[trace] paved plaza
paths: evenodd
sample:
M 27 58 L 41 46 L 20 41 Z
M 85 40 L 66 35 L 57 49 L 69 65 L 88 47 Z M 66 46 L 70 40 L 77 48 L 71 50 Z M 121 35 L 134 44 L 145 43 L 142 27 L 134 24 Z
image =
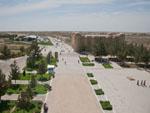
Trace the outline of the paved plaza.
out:
M 86 77 L 86 73 L 93 73 L 93 74 L 98 82 L 98 85 L 104 90 L 106 98 L 110 101 L 113 106 L 113 111 L 111 112 L 118 113 L 150 113 L 150 97 L 149 99 L 150 93 L 150 73 L 143 70 L 139 70 L 135 68 L 122 68 L 117 63 L 111 62 L 113 69 L 105 69 L 101 64 L 94 62 L 96 66 L 90 67 L 86 67 L 82 66 L 81 62 L 78 63 L 79 58 L 79 54 L 73 51 L 73 49 L 68 45 L 55 39 L 50 37 L 54 45 L 52 46 L 40 46 L 45 48 L 42 52 L 45 57 L 49 51 L 55 52 L 56 50 L 59 54 L 59 59 L 58 66 L 55 70 L 55 77 L 51 83 L 52 87 L 52 91 L 48 92 L 47 95 L 43 95 L 35 97 L 35 99 L 44 101 L 48 104 L 49 109 L 48 113 L 109 113 L 102 110 L 99 103 L 87 78 Z M 9 66 L 14 59 L 4 61 L 0 61 L 0 68 L 7 74 L 9 74 Z M 21 70 L 25 65 L 26 57 L 22 57 L 15 59 L 18 63 Z M 137 80 L 141 81 L 146 80 L 147 87 L 137 86 Z M 6 95 L 2 98 L 7 99 L 5 98 L 16 99 L 18 95 L 12 95 L 12 97 Z M 93 56 L 89 56 L 90 60 L 92 60 L 95 58 Z M 27 81 L 22 81 L 27 84 Z M 21 85 L 20 81 L 17 82 Z M 132 78 L 133 80 L 129 79 Z
M 56 72 L 58 68 L 58 73 L 59 71 L 62 75 L 63 77 L 63 73 L 65 73 L 69 76 L 75 75 L 77 76 L 81 76 L 86 73 L 89 72 L 93 73 L 95 77 L 98 81 L 100 86 L 104 91 L 108 100 L 110 100 L 111 104 L 112 104 L 114 109 L 113 112 L 116 113 L 149 113 L 150 111 L 149 104 L 150 106 L 150 97 L 149 99 L 150 91 L 150 87 L 149 89 L 150 81 L 150 73 L 147 72 L 143 70 L 139 70 L 134 68 L 126 69 L 128 68 L 122 68 L 117 64 L 113 62 L 111 62 L 113 67 L 113 69 L 105 69 L 101 64 L 95 63 L 95 66 L 93 67 L 84 67 L 80 64 L 79 66 L 77 63 L 77 62 L 79 55 L 76 53 L 72 51 L 71 52 L 67 52 L 67 49 L 70 47 L 64 44 L 62 44 L 66 47 L 63 48 L 63 47 L 61 44 L 61 49 L 63 49 L 65 48 L 66 52 L 61 56 L 60 57 L 60 61 L 62 57 L 68 62 L 68 66 L 64 66 L 63 62 L 61 60 L 59 64 L 59 66 L 56 70 Z M 147 87 L 137 86 L 137 80 L 141 81 L 142 80 L 146 80 L 147 82 Z M 133 81 L 132 81 L 128 78 L 132 78 L 135 80 Z M 91 56 L 89 56 L 92 61 L 93 57 Z M 59 76 L 61 74 L 56 74 L 56 76 Z M 84 73 L 82 74 L 75 74 L 77 73 Z M 75 77 L 72 77 L 72 79 L 75 79 Z M 66 68 L 68 69 L 66 73 Z M 71 71 L 71 72 L 68 71 L 72 70 Z M 96 100 L 95 103 L 97 103 Z M 59 48 L 58 46 L 57 49 Z M 71 82 L 70 85 L 72 84 Z

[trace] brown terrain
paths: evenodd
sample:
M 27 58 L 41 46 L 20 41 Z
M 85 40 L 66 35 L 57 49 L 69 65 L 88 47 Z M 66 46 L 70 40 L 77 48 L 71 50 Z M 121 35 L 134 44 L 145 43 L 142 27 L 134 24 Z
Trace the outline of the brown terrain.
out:
M 36 31 L 32 32 L 33 31 L 27 32 L 23 32 L 25 31 L 19 32 L 15 31 L 17 32 L 0 32 L 3 33 L 15 34 L 22 35 L 35 35 L 35 34 L 43 36 L 50 36 L 62 39 L 63 40 L 68 43 L 72 42 L 71 41 L 70 36 L 71 38 L 71 34 L 74 32 L 72 31 L 42 31 L 44 32 L 40 31 Z M 125 34 L 125 38 L 128 43 L 136 43 L 140 45 L 141 44 L 143 44 L 145 47 L 150 48 L 150 33 L 136 33 L 124 32 L 120 32 Z M 87 35 L 95 35 L 112 33 L 120 33 L 118 32 L 78 32 L 84 35 L 86 34 Z

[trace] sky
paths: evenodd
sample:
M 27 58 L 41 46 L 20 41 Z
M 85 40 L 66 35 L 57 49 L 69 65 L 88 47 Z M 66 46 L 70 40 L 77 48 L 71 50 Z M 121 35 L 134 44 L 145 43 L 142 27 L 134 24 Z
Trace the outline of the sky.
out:
M 0 0 L 0 31 L 107 31 L 128 32 L 150 32 L 150 0 Z

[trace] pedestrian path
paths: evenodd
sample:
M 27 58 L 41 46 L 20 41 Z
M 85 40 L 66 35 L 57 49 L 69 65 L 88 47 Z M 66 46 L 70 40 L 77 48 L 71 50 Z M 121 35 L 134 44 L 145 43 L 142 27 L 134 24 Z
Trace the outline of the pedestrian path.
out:
M 2 100 L 18 100 L 18 98 L 19 94 L 12 94 L 10 95 L 6 95 L 2 96 Z M 39 94 L 35 96 L 34 96 L 33 100 L 43 101 L 44 103 L 45 98 L 45 94 Z
M 12 84 L 25 84 L 26 85 L 30 83 L 30 80 L 15 80 L 17 81 L 13 80 L 12 81 L 11 80 Z M 38 80 L 38 84 L 49 84 L 50 81 L 43 82 L 39 81 Z
M 78 54 L 77 54 L 73 52 L 64 52 L 66 53 L 62 53 L 60 57 L 59 55 L 59 60 L 58 67 L 54 70 L 56 71 L 55 76 L 52 83 L 52 90 L 48 95 L 46 101 L 48 108 L 49 108 L 48 113 L 102 113 L 102 112 L 97 101 L 95 96 L 92 92 L 92 90 L 88 81 L 84 75 L 85 74 L 83 70 L 82 69 L 82 65 L 78 63 L 79 58 Z M 66 65 L 65 63 L 66 61 Z

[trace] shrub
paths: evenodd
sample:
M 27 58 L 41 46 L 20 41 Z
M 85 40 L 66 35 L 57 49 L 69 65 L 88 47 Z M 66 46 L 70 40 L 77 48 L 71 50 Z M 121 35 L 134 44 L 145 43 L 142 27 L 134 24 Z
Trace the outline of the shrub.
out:
M 109 64 L 104 64 L 102 65 L 106 68 L 114 68 Z
M 97 81 L 92 79 L 91 81 L 90 79 L 91 84 L 94 85 L 98 84 L 98 82 Z
M 10 95 L 14 93 L 14 91 L 12 89 L 8 89 L 7 92 L 8 95 Z
M 38 84 L 33 90 L 34 94 L 43 94 L 47 93 L 47 88 L 43 85 Z
M 94 66 L 96 64 L 88 62 L 83 62 L 82 65 L 85 66 Z
M 109 101 L 100 101 L 100 103 L 103 109 L 106 110 L 112 110 L 113 108 Z
M 81 62 L 90 62 L 89 58 L 87 57 L 80 57 Z
M 44 84 L 44 88 L 45 87 L 50 91 L 51 90 L 51 86 L 48 84 Z
M 48 81 L 47 78 L 46 78 L 42 76 L 38 78 L 38 80 L 44 82 L 44 81 Z
M 37 79 L 40 81 L 44 81 L 42 82 L 50 80 L 53 75 L 51 74 L 46 74 L 42 75 L 38 75 Z
M 90 77 L 94 77 L 93 73 L 87 73 L 87 76 Z
M 95 89 L 96 96 L 97 95 L 103 95 L 104 93 L 105 92 L 101 89 Z

